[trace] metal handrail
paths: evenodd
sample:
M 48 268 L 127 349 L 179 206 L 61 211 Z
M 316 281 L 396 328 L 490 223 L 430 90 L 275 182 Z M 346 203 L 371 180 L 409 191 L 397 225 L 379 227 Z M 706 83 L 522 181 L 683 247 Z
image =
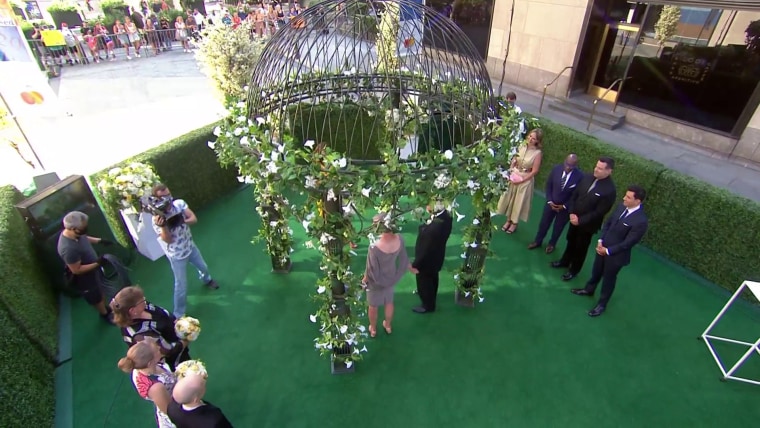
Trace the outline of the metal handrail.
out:
M 598 102 L 604 98 L 612 89 L 612 88 L 630 78 L 629 76 L 625 78 L 619 78 L 614 81 L 605 91 L 601 96 L 596 98 L 593 102 L 592 109 L 588 121 L 586 130 L 589 131 L 591 124 L 593 120 Z M 615 108 L 617 105 L 617 98 L 615 102 Z
M 541 113 L 544 102 L 544 101 L 548 87 L 555 83 L 559 78 L 566 70 L 574 68 L 571 66 L 566 66 L 558 73 L 552 81 L 544 85 L 544 87 L 542 96 L 539 108 L 539 113 Z

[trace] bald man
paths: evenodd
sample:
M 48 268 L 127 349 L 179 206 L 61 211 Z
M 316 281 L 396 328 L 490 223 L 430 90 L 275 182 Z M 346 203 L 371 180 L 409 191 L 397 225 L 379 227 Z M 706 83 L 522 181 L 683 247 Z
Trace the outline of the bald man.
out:
M 530 250 L 540 247 L 550 227 L 554 223 L 553 231 L 545 251 L 548 255 L 555 250 L 556 244 L 569 220 L 569 213 L 565 205 L 583 176 L 582 172 L 578 168 L 578 159 L 576 154 L 570 153 L 562 164 L 555 165 L 549 175 L 546 185 L 546 196 L 547 202 L 544 209 L 537 233 L 533 241 L 527 246 Z
M 172 399 L 168 406 L 167 413 L 172 422 L 179 428 L 231 428 L 232 426 L 219 408 L 209 403 L 202 400 L 206 390 L 206 381 L 202 376 L 194 374 L 188 374 L 177 382 L 173 390 Z

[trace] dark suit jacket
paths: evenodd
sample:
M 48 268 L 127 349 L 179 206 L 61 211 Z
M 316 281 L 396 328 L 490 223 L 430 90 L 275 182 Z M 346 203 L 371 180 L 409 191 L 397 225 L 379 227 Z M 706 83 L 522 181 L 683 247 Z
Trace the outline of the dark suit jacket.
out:
M 609 260 L 614 263 L 623 266 L 630 264 L 632 247 L 639 243 L 645 234 L 648 228 L 648 218 L 641 205 L 638 209 L 621 220 L 619 218 L 626 209 L 622 203 L 605 222 L 602 229 L 601 237 L 603 246 L 607 248 Z
M 616 200 L 616 189 L 611 177 L 605 179 L 599 180 L 593 190 L 588 191 L 595 179 L 593 174 L 587 174 L 576 187 L 571 198 L 566 205 L 569 214 L 576 214 L 579 218 L 578 228 L 587 232 L 594 233 L 598 231 L 602 225 L 603 219 L 613 206 Z
M 578 169 L 573 170 L 566 184 L 564 189 L 562 189 L 561 184 L 562 177 L 564 170 L 564 164 L 557 164 L 551 171 L 546 184 L 546 200 L 560 205 L 565 204 L 570 198 L 574 190 L 582 179 L 583 175 L 582 171 Z
M 415 259 L 412 266 L 423 272 L 437 272 L 441 270 L 444 261 L 446 244 L 452 230 L 452 218 L 448 211 L 443 211 L 440 215 L 434 218 L 430 224 L 425 224 L 420 226 L 415 248 Z

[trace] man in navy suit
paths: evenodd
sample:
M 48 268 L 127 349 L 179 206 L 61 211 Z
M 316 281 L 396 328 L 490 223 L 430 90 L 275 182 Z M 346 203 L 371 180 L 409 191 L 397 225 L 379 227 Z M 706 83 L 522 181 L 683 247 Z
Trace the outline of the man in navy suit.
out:
M 601 295 L 597 304 L 587 315 L 594 317 L 601 315 L 604 311 L 615 289 L 617 276 L 620 270 L 631 262 L 631 249 L 641 241 L 648 228 L 648 218 L 641 205 L 647 194 L 642 187 L 635 185 L 630 185 L 627 189 L 623 202 L 605 222 L 596 247 L 596 254 L 591 277 L 584 288 L 571 289 L 571 292 L 577 295 L 592 297 L 599 282 L 602 281 Z
M 533 242 L 528 245 L 529 250 L 540 247 L 553 221 L 554 223 L 553 231 L 545 251 L 548 255 L 553 252 L 556 244 L 565 226 L 569 220 L 569 213 L 564 205 L 567 202 L 583 176 L 582 172 L 577 167 L 578 159 L 576 154 L 571 153 L 566 158 L 564 163 L 554 166 L 548 178 L 546 186 L 546 195 L 547 203 L 544 207 L 543 213 L 537 233 Z
M 428 205 L 427 210 L 431 213 L 431 218 L 427 223 L 420 226 L 415 248 L 415 259 L 411 264 L 413 268 L 417 270 L 416 275 L 417 291 L 421 301 L 421 305 L 413 308 L 413 312 L 421 314 L 435 312 L 439 283 L 439 273 L 443 266 L 447 241 L 451 235 L 453 221 L 451 216 L 441 201 L 436 201 L 432 207 Z

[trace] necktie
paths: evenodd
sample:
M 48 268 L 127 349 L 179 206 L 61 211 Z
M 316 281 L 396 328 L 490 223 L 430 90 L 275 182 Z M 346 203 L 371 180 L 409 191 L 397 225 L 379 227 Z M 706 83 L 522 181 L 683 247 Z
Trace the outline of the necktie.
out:
M 561 180 L 561 190 L 565 190 L 564 189 L 567 183 L 570 173 L 568 172 L 564 172 L 562 177 Z
M 629 213 L 627 209 L 626 208 L 619 218 L 619 221 L 621 221 L 625 219 Z
M 588 193 L 589 193 L 594 189 L 597 184 L 598 180 L 596 178 L 589 188 L 587 192 Z

